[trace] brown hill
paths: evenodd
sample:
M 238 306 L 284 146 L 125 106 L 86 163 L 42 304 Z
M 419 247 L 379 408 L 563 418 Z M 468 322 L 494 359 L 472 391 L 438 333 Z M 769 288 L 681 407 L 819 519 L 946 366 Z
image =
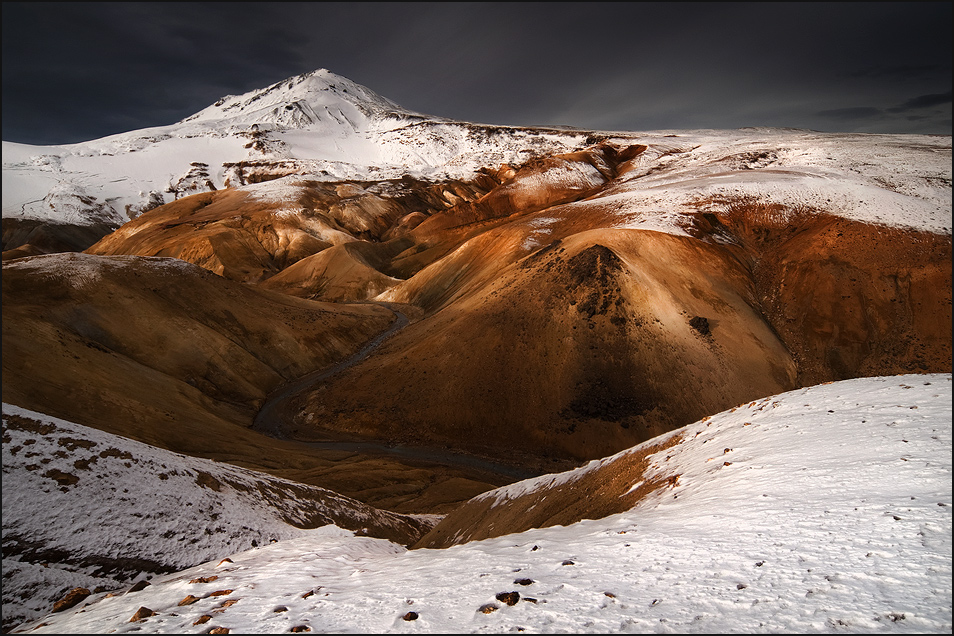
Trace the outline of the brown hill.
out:
M 418 444 L 442 444 L 500 458 L 514 452 L 533 456 L 532 463 L 547 457 L 590 459 L 607 455 L 721 409 L 800 386 L 853 377 L 951 370 L 951 244 L 948 236 L 864 224 L 810 210 L 770 206 L 746 199 L 698 202 L 702 213 L 686 220 L 689 237 L 649 231 L 588 228 L 611 224 L 613 211 L 599 196 L 582 201 L 460 226 L 474 235 L 380 297 L 421 307 L 428 315 L 391 340 L 375 356 L 301 397 L 293 435 L 316 438 L 330 431 Z
M 188 263 L 171 259 L 57 254 L 8 261 L 3 268 L 3 395 L 6 402 L 178 452 L 231 462 L 310 484 L 318 484 L 381 506 L 399 507 L 413 499 L 418 510 L 432 510 L 468 498 L 500 479 L 474 470 L 434 469 L 431 462 L 409 462 L 385 456 L 360 456 L 348 451 L 316 450 L 273 439 L 247 429 L 268 393 L 284 382 L 343 359 L 394 321 L 394 314 L 383 306 L 316 303 L 231 282 Z
M 581 460 L 607 455 L 730 405 L 794 387 L 796 369 L 787 351 L 751 301 L 751 284 L 743 267 L 719 249 L 694 240 L 661 233 L 632 230 L 595 230 L 579 233 L 504 269 L 495 278 L 399 333 L 365 362 L 341 373 L 304 399 L 294 436 L 308 436 L 311 422 L 321 423 L 318 428 L 425 445 L 444 444 L 500 458 L 510 452 Z M 446 293 L 446 282 L 435 275 L 433 285 L 418 296 L 429 307 L 435 286 Z M 447 269 L 451 278 L 468 268 L 450 257 Z M 484 252 L 484 263 L 498 261 L 496 252 Z M 487 238 L 496 245 L 513 244 L 504 237 Z M 473 251 L 474 270 L 482 265 Z M 705 317 L 709 328 L 695 327 Z
M 4 217 L 2 221 L 2 261 L 32 255 L 70 251 L 83 251 L 115 230 L 115 226 L 95 222 L 88 225 L 73 225 L 39 220 Z
M 321 182 L 291 176 L 279 181 L 262 184 L 261 190 L 229 189 L 192 195 L 146 212 L 90 247 L 86 253 L 102 255 L 130 255 L 175 257 L 198 265 L 232 280 L 254 283 L 265 280 L 303 259 L 330 247 L 357 241 L 381 242 L 384 238 L 396 238 L 415 224 L 414 219 L 423 214 L 445 209 L 455 202 L 472 199 L 483 192 L 481 185 L 450 182 L 437 187 L 408 179 L 367 185 L 367 190 L 359 184 Z

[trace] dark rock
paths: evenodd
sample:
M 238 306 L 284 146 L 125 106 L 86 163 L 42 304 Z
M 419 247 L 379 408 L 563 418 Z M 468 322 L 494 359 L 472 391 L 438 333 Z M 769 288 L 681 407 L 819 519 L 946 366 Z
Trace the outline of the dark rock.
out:
M 710 335 L 710 326 L 707 318 L 699 316 L 695 316 L 689 320 L 689 325 L 700 334 L 704 336 Z
M 510 606 L 516 605 L 520 598 L 519 592 L 513 591 L 511 592 L 503 592 L 496 594 L 496 599 L 501 602 L 505 603 Z

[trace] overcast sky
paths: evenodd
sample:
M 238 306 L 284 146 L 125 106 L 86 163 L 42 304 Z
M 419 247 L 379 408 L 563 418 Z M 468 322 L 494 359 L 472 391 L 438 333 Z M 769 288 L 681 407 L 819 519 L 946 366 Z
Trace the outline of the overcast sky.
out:
M 380 3 L 2 3 L 3 140 L 39 144 L 72 143 L 145 127 L 174 123 L 229 94 L 241 94 L 320 67 L 342 75 L 407 108 L 428 114 L 483 123 L 526 125 L 565 125 L 598 130 L 644 130 L 762 126 L 798 127 L 824 131 L 951 134 L 952 3 Z

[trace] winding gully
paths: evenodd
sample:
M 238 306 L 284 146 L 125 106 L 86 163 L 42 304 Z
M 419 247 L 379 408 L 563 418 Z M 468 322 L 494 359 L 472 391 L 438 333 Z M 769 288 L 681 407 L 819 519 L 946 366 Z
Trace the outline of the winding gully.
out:
M 309 373 L 283 385 L 271 393 L 254 419 L 252 430 L 277 439 L 292 440 L 305 446 L 321 450 L 334 450 L 363 454 L 392 456 L 402 459 L 480 470 L 501 476 L 511 481 L 537 476 L 539 472 L 499 463 L 473 456 L 444 449 L 386 444 L 372 441 L 359 440 L 300 441 L 290 438 L 283 429 L 283 414 L 286 410 L 286 405 L 300 393 L 311 389 L 323 381 L 351 367 L 367 358 L 390 337 L 408 325 L 410 321 L 406 314 L 387 303 L 379 303 L 394 313 L 395 319 L 391 326 L 368 342 L 356 353 L 330 367 Z

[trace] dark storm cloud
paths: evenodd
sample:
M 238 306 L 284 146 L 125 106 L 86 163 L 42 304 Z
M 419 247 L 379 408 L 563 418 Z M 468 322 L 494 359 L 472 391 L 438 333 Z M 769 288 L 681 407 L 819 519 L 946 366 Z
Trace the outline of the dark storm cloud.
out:
M 920 109 L 941 106 L 952 103 L 952 91 L 946 92 L 948 93 L 924 95 L 911 99 L 899 106 L 887 110 L 893 113 L 900 113 Z
M 846 108 L 821 111 L 817 113 L 819 117 L 838 120 L 851 120 L 868 119 L 874 117 L 880 116 L 884 113 L 880 109 L 869 107 L 853 107 L 851 108 Z
M 950 63 L 945 64 L 937 63 L 939 64 L 895 66 L 881 66 L 862 69 L 846 74 L 854 77 L 869 78 L 873 77 L 878 78 L 901 79 L 925 75 L 929 76 L 941 73 L 950 73 L 952 68 Z
M 226 94 L 238 94 L 322 67 L 343 75 L 406 107 L 434 115 L 489 123 L 558 125 L 621 130 L 704 127 L 787 126 L 846 131 L 951 133 L 951 3 L 110 3 L 8 3 L 3 3 L 3 139 L 34 143 L 74 142 L 141 127 L 169 124 L 198 111 Z

